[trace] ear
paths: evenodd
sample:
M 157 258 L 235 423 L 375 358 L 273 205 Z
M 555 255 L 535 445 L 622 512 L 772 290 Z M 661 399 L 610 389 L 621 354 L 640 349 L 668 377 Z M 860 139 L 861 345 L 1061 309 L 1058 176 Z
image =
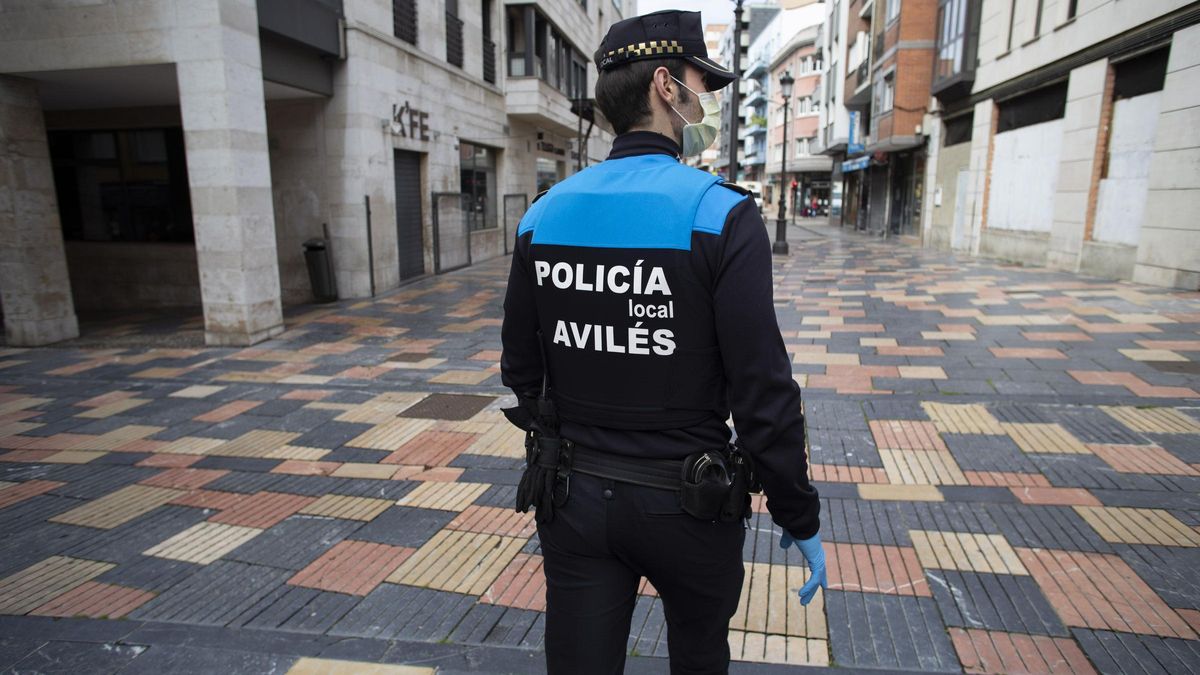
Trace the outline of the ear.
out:
M 673 105 L 676 94 L 676 85 L 669 70 L 665 67 L 660 66 L 654 71 L 651 81 L 651 87 L 652 95 L 661 102 L 667 105 Z

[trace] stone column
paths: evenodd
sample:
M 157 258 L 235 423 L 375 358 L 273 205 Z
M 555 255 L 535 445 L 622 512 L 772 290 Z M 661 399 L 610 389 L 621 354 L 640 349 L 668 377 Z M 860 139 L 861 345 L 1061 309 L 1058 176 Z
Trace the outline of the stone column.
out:
M 964 206 L 965 211 L 969 216 L 969 229 L 968 250 L 973 255 L 978 255 L 983 232 L 986 227 L 986 219 L 995 131 L 998 117 L 998 108 L 993 98 L 976 103 L 974 108 L 971 146 L 969 163 L 970 181 L 967 195 L 956 195 L 956 199 L 966 199 Z
M 1094 218 L 1101 168 L 1106 148 L 1107 121 L 1103 114 L 1107 105 L 1111 114 L 1112 82 L 1108 60 L 1102 59 L 1075 69 L 1070 73 L 1064 119 L 1062 148 L 1060 157 L 1054 211 L 1047 255 L 1047 265 L 1052 268 L 1078 272 L 1084 240 L 1090 236 L 1091 222 Z
M 1196 290 L 1200 288 L 1200 215 L 1200 26 L 1192 26 L 1173 34 L 1150 170 L 1147 203 L 1139 240 L 1133 279 L 1139 283 Z
M 8 344 L 12 346 L 37 346 L 77 337 L 79 333 L 68 273 L 43 114 L 34 82 L 20 78 L 0 75 L 0 295 Z
M 241 346 L 257 343 L 283 331 L 283 327 L 256 6 L 254 0 L 194 0 L 180 5 L 180 29 L 175 47 L 178 81 L 207 344 Z

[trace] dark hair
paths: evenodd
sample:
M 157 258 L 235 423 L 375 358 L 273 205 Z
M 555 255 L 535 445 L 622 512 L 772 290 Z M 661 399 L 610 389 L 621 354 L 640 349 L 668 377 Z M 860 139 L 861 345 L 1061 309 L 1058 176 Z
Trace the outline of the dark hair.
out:
M 637 60 L 609 71 L 600 71 L 595 87 L 596 104 L 612 125 L 616 134 L 622 134 L 647 120 L 651 113 L 648 95 L 653 73 L 660 67 L 666 67 L 671 74 L 682 82 L 685 78 L 685 62 L 681 58 Z M 686 102 L 688 95 L 685 89 L 680 88 L 679 102 Z

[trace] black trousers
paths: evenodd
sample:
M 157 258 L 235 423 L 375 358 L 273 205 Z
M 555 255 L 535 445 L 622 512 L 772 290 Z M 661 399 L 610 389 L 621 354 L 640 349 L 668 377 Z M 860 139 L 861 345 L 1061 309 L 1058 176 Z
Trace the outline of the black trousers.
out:
M 631 622 L 640 577 L 646 577 L 655 587 L 663 604 L 667 628 L 671 673 L 726 673 L 730 656 L 727 639 L 728 625 L 738 603 L 744 572 L 742 560 L 743 523 L 710 523 L 697 520 L 681 510 L 675 492 L 637 486 L 575 473 L 571 478 L 569 500 L 549 524 L 538 526 L 547 583 L 547 608 L 545 644 L 549 674 L 621 673 L 624 667 Z

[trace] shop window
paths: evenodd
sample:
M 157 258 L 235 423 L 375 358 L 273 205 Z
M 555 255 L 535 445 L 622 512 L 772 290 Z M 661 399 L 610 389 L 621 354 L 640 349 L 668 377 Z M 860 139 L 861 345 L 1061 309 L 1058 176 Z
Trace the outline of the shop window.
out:
M 496 212 L 496 195 L 497 191 L 496 170 L 496 150 L 460 140 L 460 163 L 461 191 L 466 198 L 468 229 L 474 231 L 497 227 Z
M 551 188 L 560 180 L 559 163 L 554 160 L 540 157 L 536 159 L 536 175 L 537 189 L 539 193 Z
M 394 36 L 413 45 L 417 45 L 418 24 L 417 15 L 416 0 L 392 0 Z
M 447 0 L 445 13 L 446 33 L 447 62 L 459 68 L 463 67 L 463 54 L 464 50 L 463 29 L 464 23 L 458 16 L 458 0 Z
M 74 131 L 51 131 L 48 135 L 57 198 L 64 239 L 80 241 L 159 242 L 188 243 L 194 240 L 182 129 L 177 128 L 161 129 Z

